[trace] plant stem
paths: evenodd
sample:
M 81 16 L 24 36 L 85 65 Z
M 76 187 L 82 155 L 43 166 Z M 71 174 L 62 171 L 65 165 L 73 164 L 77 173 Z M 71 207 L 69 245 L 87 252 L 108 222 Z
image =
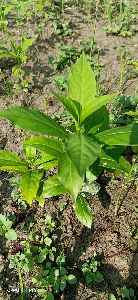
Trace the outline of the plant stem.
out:
M 123 87 L 124 83 L 124 79 L 125 71 L 126 64 L 123 57 L 123 47 L 121 44 L 120 49 L 120 75 L 119 88 L 119 92 L 122 92 Z
M 63 14 L 64 12 L 64 0 L 62 0 L 61 6 L 61 10 Z
M 123 0 L 120 0 L 120 24 L 121 24 L 123 12 Z
M 124 183 L 122 187 L 115 203 L 115 216 L 117 216 L 120 208 L 122 204 L 123 200 L 123 194 L 128 185 L 129 182 L 131 178 L 132 174 L 133 171 L 135 166 L 135 162 L 133 162 L 129 173 L 128 174 Z
M 21 300 L 24 300 L 23 294 L 24 290 L 22 278 L 21 274 L 21 270 L 19 261 L 17 257 L 16 258 L 16 262 L 18 274 L 20 287 L 21 296 Z

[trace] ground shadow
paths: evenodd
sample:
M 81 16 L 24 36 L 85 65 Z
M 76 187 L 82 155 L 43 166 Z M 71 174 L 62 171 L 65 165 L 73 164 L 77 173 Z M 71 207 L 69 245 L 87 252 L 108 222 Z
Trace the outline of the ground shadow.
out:
M 102 206 L 107 209 L 108 209 L 111 203 L 111 197 L 107 191 L 106 189 L 107 185 L 111 180 L 111 177 L 108 176 L 108 177 L 103 174 L 99 177 L 98 182 L 100 185 L 100 189 L 98 193 L 98 197 L 100 201 Z

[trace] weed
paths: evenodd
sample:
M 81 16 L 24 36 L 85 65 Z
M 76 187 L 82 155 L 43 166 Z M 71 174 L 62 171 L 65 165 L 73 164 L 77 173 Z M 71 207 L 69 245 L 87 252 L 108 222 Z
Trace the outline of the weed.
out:
M 89 284 L 94 282 L 99 283 L 103 281 L 104 279 L 104 278 L 101 272 L 99 271 L 100 263 L 97 257 L 96 253 L 94 253 L 94 256 L 90 259 L 86 260 L 88 261 L 86 262 L 82 265 L 82 271 L 85 278 L 86 283 Z
M 27 52 L 29 48 L 32 44 L 34 42 L 34 38 L 26 38 L 20 43 L 22 44 L 16 44 L 15 42 L 11 41 L 11 48 L 9 51 L 8 49 L 3 47 L 0 51 L 0 59 L 4 58 L 13 59 L 14 59 L 17 65 L 17 66 L 14 67 L 13 73 L 17 71 L 15 69 L 20 67 L 22 64 L 23 63 L 27 61 Z
M 7 3 L 3 4 L 0 6 L 0 30 L 2 31 L 6 31 L 6 30 L 8 26 L 8 22 L 7 17 L 10 12 L 14 9 L 14 4 L 10 4 Z
M 68 75 L 67 72 L 65 72 L 60 75 L 56 75 L 52 77 L 52 81 L 55 85 L 55 86 L 61 90 L 65 90 L 67 87 L 67 79 Z
M 64 290 L 68 281 L 69 284 L 76 284 L 77 281 L 75 276 L 70 274 L 69 276 L 65 267 L 64 268 L 65 260 L 64 256 L 58 256 L 56 259 L 55 263 L 56 263 L 54 268 L 51 263 L 52 262 L 47 262 L 45 266 L 45 268 L 40 267 L 39 272 L 39 274 L 32 278 L 32 282 L 37 286 L 37 289 L 38 295 L 45 299 L 48 299 L 50 293 L 51 297 L 50 299 L 54 299 L 53 293 L 59 293 L 59 292 Z M 47 291 L 47 288 L 52 289 L 52 293 Z
M 9 240 L 13 240 L 11 241 L 17 240 L 17 235 L 14 229 L 11 228 L 13 224 L 13 216 L 11 216 L 5 217 L 4 215 L 0 214 L 0 235 L 5 235 L 5 237 Z
M 109 3 L 109 1 L 105 0 L 105 10 L 108 17 L 109 23 L 109 25 L 105 28 L 107 32 L 115 34 L 118 34 L 124 37 L 129 36 L 129 37 L 133 35 L 136 31 L 136 25 L 135 27 L 136 17 L 136 11 L 133 4 L 133 1 L 129 1 L 121 0 L 119 2 L 119 6 L 115 5 L 112 0 Z M 116 14 L 119 9 L 119 18 L 116 18 Z M 113 19 L 115 19 L 114 21 L 113 23 Z
M 96 61 L 95 63 L 92 59 L 92 56 L 97 53 L 102 54 L 104 53 L 102 48 L 98 45 L 97 45 L 96 41 L 92 38 L 87 38 L 80 44 L 79 48 L 75 47 L 76 46 L 68 45 L 62 46 L 62 44 L 61 43 L 57 43 L 56 46 L 57 49 L 60 49 L 57 54 L 56 57 L 49 57 L 49 63 L 55 71 L 56 70 L 62 70 L 68 66 L 69 66 L 74 62 L 75 62 L 82 52 L 85 51 L 88 55 L 89 56 L 88 58 L 90 61 L 92 66 L 95 66 L 96 69 L 104 66 L 98 62 L 96 67 Z
M 125 299 L 132 300 L 136 300 L 136 298 L 134 290 L 131 288 L 127 288 L 125 285 L 124 287 L 120 289 L 120 292 L 119 296 L 115 296 L 114 294 L 110 294 L 109 296 L 109 300 L 121 300 Z
M 57 35 L 62 35 L 66 37 L 70 35 L 71 35 L 72 31 L 71 27 L 70 29 L 69 26 L 70 25 L 68 21 L 58 19 L 56 20 L 52 23 L 53 28 L 53 32 Z
M 25 288 L 23 282 L 23 278 L 21 275 L 22 272 L 32 274 L 31 279 L 33 286 L 37 291 L 38 295 L 43 299 L 54 299 L 54 294 L 64 290 L 66 286 L 67 282 L 71 284 L 76 284 L 76 277 L 68 273 L 65 267 L 65 257 L 62 255 L 56 256 L 56 248 L 52 246 L 53 240 L 53 234 L 55 227 L 55 223 L 52 219 L 50 215 L 46 215 L 43 226 L 41 226 L 41 231 L 37 232 L 34 232 L 32 223 L 24 232 L 27 234 L 26 239 L 20 242 L 22 248 L 22 252 L 20 254 L 19 252 L 14 255 L 10 255 L 10 260 L 9 269 L 17 269 L 20 285 L 20 296 L 24 296 Z
M 110 114 L 110 124 L 115 127 L 117 126 L 128 125 L 132 123 L 135 117 L 131 116 L 124 114 L 128 112 L 131 110 L 131 111 L 135 111 L 138 103 L 138 100 L 136 96 L 132 97 L 131 96 L 119 95 L 114 103 L 112 108 L 112 112 Z

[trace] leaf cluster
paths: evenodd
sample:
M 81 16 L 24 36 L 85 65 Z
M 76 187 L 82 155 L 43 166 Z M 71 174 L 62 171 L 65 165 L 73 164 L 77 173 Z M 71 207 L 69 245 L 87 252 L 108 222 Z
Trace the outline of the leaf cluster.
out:
M 85 262 L 82 266 L 82 271 L 85 278 L 85 280 L 87 284 L 94 283 L 94 282 L 99 283 L 103 281 L 104 279 L 104 278 L 101 272 L 99 271 L 100 263 L 97 258 L 95 254 L 92 258 L 87 260 L 87 262 Z
M 1 214 L 0 215 L 0 235 L 5 235 L 5 237 L 9 240 L 13 240 L 11 241 L 17 240 L 17 234 L 15 230 L 11 228 L 13 224 L 13 222 L 10 217 L 11 216 L 7 217 Z
M 92 221 L 92 212 L 85 198 L 81 196 L 80 192 L 86 177 L 86 173 L 89 169 L 93 175 L 98 176 L 105 169 L 112 172 L 127 174 L 130 172 L 131 164 L 126 160 L 122 154 L 126 146 L 138 146 L 138 124 L 135 118 L 132 124 L 125 126 L 114 128 L 109 128 L 109 113 L 106 106 L 110 101 L 116 97 L 116 94 L 97 96 L 97 89 L 95 75 L 90 66 L 84 52 L 72 67 L 69 75 L 68 84 L 67 96 L 55 93 L 54 94 L 57 100 L 61 102 L 70 115 L 71 119 L 74 124 L 74 128 L 71 132 L 71 128 L 67 130 L 53 119 L 37 110 L 20 107 L 13 108 L 0 112 L 0 117 L 9 120 L 15 125 L 23 129 L 42 134 L 39 136 L 33 136 L 25 140 L 24 147 L 26 155 L 26 159 L 20 157 L 6 150 L 0 150 L 0 165 L 2 170 L 18 173 L 22 175 L 21 186 L 21 192 L 28 204 L 31 205 L 33 200 L 37 200 L 41 205 L 44 204 L 44 199 L 65 193 L 69 193 L 72 196 L 74 208 L 78 218 L 84 225 L 91 227 Z M 58 165 L 57 175 L 49 176 L 47 180 L 43 180 L 44 172 Z M 40 154 L 40 158 L 36 156 L 37 150 Z

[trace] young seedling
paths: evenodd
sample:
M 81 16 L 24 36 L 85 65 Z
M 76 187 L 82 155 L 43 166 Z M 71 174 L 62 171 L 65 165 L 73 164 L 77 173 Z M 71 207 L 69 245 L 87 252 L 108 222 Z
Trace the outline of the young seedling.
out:
M 54 299 L 54 294 L 64 290 L 67 284 L 76 284 L 77 280 L 75 276 L 71 274 L 69 274 L 65 267 L 65 257 L 62 255 L 57 256 L 56 249 L 53 245 L 54 240 L 53 235 L 55 228 L 55 223 L 52 219 L 50 215 L 46 215 L 43 223 L 43 227 L 41 224 L 41 229 L 36 232 L 33 227 L 33 224 L 24 230 L 22 231 L 26 233 L 26 239 L 20 242 L 21 251 L 9 257 L 10 261 L 9 268 L 12 269 L 17 269 L 19 279 L 20 287 L 20 297 L 19 299 L 23 300 L 25 296 L 25 285 L 23 282 L 23 276 L 20 274 L 28 273 L 33 284 L 33 289 L 34 287 L 38 294 L 43 299 Z M 35 273 L 32 272 L 35 270 Z
M 11 49 L 9 50 L 6 48 L 2 48 L 0 51 L 0 59 L 4 59 L 2 58 L 9 59 L 14 59 L 16 64 L 15 68 L 20 67 L 22 64 L 23 63 L 27 61 L 27 52 L 29 48 L 33 43 L 34 42 L 34 38 L 26 38 L 19 44 L 14 43 L 16 42 L 11 41 Z
M 121 172 L 130 173 L 131 165 L 121 154 L 125 147 L 138 145 L 138 123 L 134 121 L 131 125 L 114 128 L 109 128 L 109 113 L 106 107 L 107 103 L 116 97 L 116 94 L 100 96 L 97 96 L 97 90 L 95 76 L 84 53 L 83 53 L 71 69 L 68 81 L 68 91 L 66 96 L 54 93 L 57 100 L 61 102 L 70 114 L 74 125 L 73 131 L 67 130 L 53 119 L 37 110 L 20 107 L 11 108 L 0 112 L 0 117 L 9 120 L 15 125 L 23 129 L 39 133 L 43 136 L 33 136 L 25 141 L 24 145 L 29 147 L 28 150 L 33 149 L 33 153 L 29 154 L 29 161 L 19 158 L 17 155 L 5 150 L 0 150 L 0 169 L 22 174 L 21 190 L 28 204 L 31 205 L 33 200 L 37 199 L 40 203 L 44 203 L 44 199 L 64 193 L 69 193 L 72 199 L 75 212 L 78 218 L 82 223 L 90 228 L 93 220 L 91 208 L 85 198 L 81 196 L 80 192 L 85 179 L 88 168 L 96 177 L 104 168 L 113 171 L 117 170 Z M 58 165 L 57 175 L 49 176 L 47 180 L 41 180 L 48 162 L 43 155 L 39 160 L 34 160 L 34 148 L 40 151 L 51 157 L 52 164 Z M 30 163 L 30 154 L 33 162 Z
M 3 4 L 0 6 L 0 30 L 5 31 L 6 31 L 6 30 L 8 26 L 8 21 L 6 17 L 8 16 L 9 12 L 11 12 L 14 8 L 14 4 L 10 4 L 7 3 Z
M 71 274 L 68 275 L 68 273 L 65 267 L 64 268 L 65 263 L 65 259 L 64 256 L 59 256 L 56 258 L 55 265 L 56 266 L 52 266 L 51 262 L 47 262 L 45 268 L 40 267 L 38 275 L 32 278 L 32 282 L 34 283 L 37 288 L 38 295 L 44 299 L 52 299 L 54 300 L 54 294 L 64 290 L 67 284 L 67 283 L 72 284 L 76 284 L 77 280 L 75 276 Z M 52 289 L 52 292 L 48 292 L 48 289 Z
M 111 293 L 109 296 L 109 300 L 124 300 L 122 299 L 131 300 L 136 300 L 136 298 L 134 290 L 131 288 L 127 288 L 125 285 L 124 287 L 120 289 L 120 293 L 119 296 L 115 296 L 115 295 Z
M 99 271 L 100 263 L 97 258 L 95 253 L 93 257 L 92 258 L 87 260 L 87 262 L 85 262 L 82 266 L 82 271 L 84 275 L 86 283 L 88 284 L 93 283 L 99 283 L 103 281 L 104 279 L 104 278 L 101 272 Z
M 17 235 L 15 230 L 11 228 L 13 224 L 12 219 L 11 221 L 12 217 L 11 219 L 9 215 L 9 217 L 5 217 L 4 215 L 0 214 L 0 236 L 4 235 L 7 239 L 12 241 L 17 240 Z

